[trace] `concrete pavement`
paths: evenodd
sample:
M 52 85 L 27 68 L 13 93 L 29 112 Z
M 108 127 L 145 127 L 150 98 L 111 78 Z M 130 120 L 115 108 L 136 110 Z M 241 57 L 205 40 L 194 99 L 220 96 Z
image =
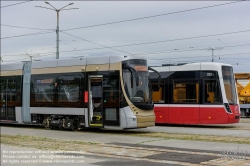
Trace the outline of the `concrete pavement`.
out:
M 100 133 L 91 133 L 82 131 L 80 132 L 76 132 L 57 130 L 47 130 L 33 129 L 21 128 L 5 127 L 1 127 L 1 134 L 18 135 L 16 134 L 34 136 L 51 138 L 52 139 L 75 140 L 83 141 L 88 142 L 111 143 L 129 143 L 138 144 L 153 145 L 167 147 L 185 148 L 189 149 L 208 150 L 218 151 L 227 150 L 235 150 L 239 149 L 241 150 L 250 151 L 250 145 L 244 144 L 223 143 L 215 142 L 194 141 L 184 140 L 169 140 L 161 139 L 146 137 L 140 137 L 125 135 L 115 135 L 109 134 L 111 135 Z
M 138 137 L 126 135 L 112 135 L 103 133 L 77 132 L 54 130 L 28 129 L 26 128 L 1 127 L 1 134 L 18 135 L 16 134 L 50 138 L 54 139 L 90 142 L 98 142 L 103 144 L 95 145 L 83 145 L 82 149 L 85 153 L 79 158 L 83 161 L 82 165 L 92 166 L 95 165 L 106 166 L 121 165 L 119 166 L 128 165 L 136 166 L 167 165 L 165 166 L 174 165 L 191 165 L 195 166 L 202 165 L 239 165 L 250 166 L 250 145 L 223 143 L 195 141 L 173 140 L 167 140 L 144 137 Z M 29 148 L 7 146 L 1 144 L 1 150 L 11 151 L 29 150 Z M 33 163 L 32 165 L 41 166 L 46 165 L 46 163 Z M 63 163 L 52 163 L 48 165 L 54 165 L 63 164 Z M 5 161 L 4 165 L 14 165 Z M 51 158 L 49 162 L 53 162 L 56 160 Z M 58 154 L 53 154 L 54 156 L 58 156 Z M 80 163 L 75 163 L 72 165 L 76 165 Z M 30 149 L 34 151 L 37 149 Z M 60 158 L 59 154 L 58 161 Z M 50 159 L 45 158 L 46 160 Z

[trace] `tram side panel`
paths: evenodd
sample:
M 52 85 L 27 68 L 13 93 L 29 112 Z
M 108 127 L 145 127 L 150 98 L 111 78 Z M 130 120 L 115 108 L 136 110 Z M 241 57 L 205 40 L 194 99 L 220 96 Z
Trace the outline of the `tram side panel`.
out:
M 109 127 L 132 128 L 136 128 L 137 126 L 136 118 L 134 114 L 129 115 L 129 107 L 127 108 L 126 100 L 122 98 L 122 93 L 121 89 L 119 71 L 87 71 L 84 73 L 68 73 L 52 74 L 36 75 L 32 76 L 31 91 L 31 105 L 32 121 L 33 123 L 42 124 L 44 120 L 52 115 L 56 115 L 60 116 L 55 121 L 58 125 L 61 123 L 58 119 L 65 117 L 70 118 L 76 118 L 87 127 Z M 99 117 L 101 123 L 97 124 L 94 122 L 92 123 L 89 116 L 90 115 L 89 98 L 85 95 L 90 93 L 88 78 L 91 76 L 102 76 L 102 92 L 95 91 L 96 87 L 91 89 L 93 95 L 100 92 L 103 103 L 98 102 L 98 97 L 92 98 L 93 109 L 94 113 L 93 118 L 96 122 Z M 135 121 L 128 122 L 130 119 Z M 98 108 L 102 108 L 99 111 Z
M 221 80 L 219 79 L 219 75 L 218 71 L 212 71 L 206 70 L 208 71 L 201 71 L 200 75 L 201 79 L 200 104 L 200 120 L 201 124 L 224 124 L 229 123 L 228 119 L 229 117 L 228 113 L 227 113 L 223 104 L 223 93 L 224 93 Z
M 71 73 L 54 73 L 48 74 L 42 72 L 31 75 L 31 82 L 30 89 L 31 93 L 30 102 L 30 107 L 31 119 L 33 124 L 42 124 L 48 127 L 50 126 L 56 128 L 76 128 L 80 123 L 84 124 L 84 104 L 83 99 L 84 73 L 75 72 Z
M 168 95 L 168 93 L 166 93 L 167 85 L 164 80 L 161 80 L 160 85 L 160 87 L 158 87 L 158 80 L 154 79 L 153 78 L 150 82 L 151 86 L 152 99 L 154 103 L 154 110 L 156 118 L 156 122 L 157 124 L 161 124 L 168 123 L 168 113 L 169 106 L 168 104 L 166 95 Z
M 1 121 L 7 121 L 5 122 L 12 121 L 16 122 L 21 121 L 21 108 L 20 110 L 22 104 L 21 95 L 22 95 L 21 91 L 22 83 L 22 76 L 20 75 L 13 75 L 9 76 L 1 76 L 0 79 L 0 99 L 1 117 Z

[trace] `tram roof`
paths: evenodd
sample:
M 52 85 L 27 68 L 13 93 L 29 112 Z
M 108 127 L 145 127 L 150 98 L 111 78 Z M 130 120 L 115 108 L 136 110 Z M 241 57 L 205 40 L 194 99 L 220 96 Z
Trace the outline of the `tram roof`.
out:
M 32 68 L 38 68 L 57 67 L 76 66 L 96 65 L 103 64 L 110 64 L 128 60 L 133 59 L 145 59 L 143 58 L 134 57 L 128 56 L 122 56 L 116 55 L 118 56 L 96 56 L 84 57 L 74 58 L 60 59 L 46 60 L 32 61 Z M 1 63 L 1 71 L 7 71 L 18 70 L 22 70 L 23 68 L 23 64 L 26 62 L 31 62 L 29 61 L 22 61 L 18 62 L 5 62 Z
M 173 64 L 165 66 L 151 66 L 151 67 L 159 72 L 170 71 L 180 71 L 187 70 L 185 71 L 200 70 L 216 70 L 221 69 L 221 66 L 228 66 L 232 67 L 232 65 L 224 63 L 212 62 L 195 62 L 197 63 L 193 63 L 181 64 L 182 65 L 177 64 Z

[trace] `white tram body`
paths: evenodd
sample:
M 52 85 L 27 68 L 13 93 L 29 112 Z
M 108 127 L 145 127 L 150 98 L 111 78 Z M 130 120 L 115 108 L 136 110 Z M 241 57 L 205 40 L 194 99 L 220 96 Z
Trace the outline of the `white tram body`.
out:
M 108 127 L 125 129 L 128 128 L 137 128 L 153 126 L 155 122 L 155 116 L 153 110 L 153 104 L 149 101 L 148 80 L 148 69 L 146 60 L 124 56 L 105 56 L 101 57 L 87 57 L 68 59 L 60 59 L 39 61 L 10 63 L 1 63 L 0 85 L 1 95 L 0 94 L 1 123 L 20 123 L 42 125 L 48 128 L 59 128 L 74 129 L 78 127 L 109 128 Z

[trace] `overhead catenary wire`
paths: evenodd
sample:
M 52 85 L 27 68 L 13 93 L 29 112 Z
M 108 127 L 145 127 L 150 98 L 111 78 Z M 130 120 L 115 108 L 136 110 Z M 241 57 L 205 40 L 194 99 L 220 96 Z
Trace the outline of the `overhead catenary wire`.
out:
M 191 58 L 197 58 L 208 57 L 212 57 L 209 55 L 205 56 L 189 56 L 174 58 L 176 59 Z M 172 58 L 152 58 L 150 59 L 159 60 L 165 60 L 174 59 Z M 224 54 L 222 55 L 217 55 L 217 57 L 221 57 L 231 55 L 236 55 L 234 54 Z M 249 54 L 250 56 L 250 52 L 248 53 L 236 53 L 239 54 Z M 227 59 L 231 59 L 229 58 L 227 57 Z M 149 58 L 151 57 L 146 57 Z
M 199 10 L 201 9 L 214 7 L 219 6 L 231 4 L 241 2 L 243 1 L 237 1 L 233 2 L 227 3 L 215 5 L 203 7 L 191 9 L 180 11 L 168 13 L 157 15 L 150 16 L 139 18 L 127 20 L 120 21 L 116 22 L 101 24 L 89 26 L 86 27 L 91 27 L 96 26 L 112 24 L 116 23 L 132 21 L 143 19 L 145 19 L 149 18 L 162 16 L 167 15 L 174 14 L 178 13 L 191 11 L 195 10 Z M 1 38 L 2 39 L 17 37 L 25 36 L 29 36 L 29 34 L 25 35 L 23 35 L 7 37 Z M 78 29 L 83 28 L 87 28 L 85 27 L 81 27 L 79 28 L 75 28 L 71 29 L 61 30 L 61 32 L 65 31 Z M 19 27 L 19 28 L 36 29 L 40 29 L 38 28 L 33 28 L 23 27 Z M 18 26 L 14 26 L 1 24 L 1 25 L 6 26 L 14 27 L 18 27 Z M 127 46 L 129 45 L 125 45 L 121 46 L 117 46 L 115 47 L 120 47 Z M 24 2 L 20 2 L 23 3 L 29 2 L 30 1 L 26 1 Z M 138 43 L 141 44 L 148 44 L 146 43 Z M 7 7 L 8 6 L 3 6 L 3 7 Z M 52 29 L 47 29 L 50 30 L 54 30 Z M 19 4 L 20 4 L 20 3 L 16 3 Z M 12 4 L 15 5 L 17 4 Z M 11 5 L 7 5 L 9 6 Z M 160 40 L 159 42 L 161 42 Z M 134 43 L 133 45 L 135 45 Z
M 41 53 L 33 53 L 29 55 L 35 55 L 40 54 L 38 55 L 46 56 L 55 54 L 55 52 L 50 52 L 48 53 L 43 53 L 45 54 Z M 26 56 L 26 54 L 20 54 L 18 55 L 2 55 L 2 57 L 7 57 L 20 56 Z
M 78 37 L 67 33 L 66 34 L 77 38 L 83 40 L 87 42 L 91 42 L 90 43 L 98 45 L 103 47 L 112 49 L 113 50 L 125 53 L 129 54 L 133 54 L 128 52 L 127 52 L 116 49 L 111 48 L 97 43 L 91 41 L 81 38 Z M 14 56 L 12 55 L 2 55 L 5 56 Z M 20 53 L 19 57 L 21 55 Z M 38 54 L 40 53 L 35 53 Z M 26 54 L 21 54 L 24 55 Z M 64 31 L 63 33 L 65 33 Z
M 167 42 L 177 41 L 186 40 L 201 38 L 208 37 L 218 36 L 225 35 L 234 34 L 239 33 L 250 32 L 250 30 L 245 30 L 241 31 L 237 31 L 225 33 L 222 33 L 207 35 L 196 36 L 183 38 L 172 39 L 166 40 L 154 41 L 150 42 L 138 43 L 133 44 L 125 45 L 111 46 L 114 47 L 122 47 L 135 46 L 140 45 L 153 44 Z
M 14 61 L 18 61 L 26 59 L 30 59 L 30 57 L 27 57 L 27 54 L 26 55 L 26 57 L 20 58 L 22 59 L 9 60 L 5 60 L 2 62 L 9 62 Z M 35 57 L 33 58 L 38 58 L 47 56 L 51 55 L 55 55 L 57 53 L 52 53 L 54 54 L 44 55 L 38 55 Z M 30 53 L 29 55 L 31 55 Z
M 226 59 L 223 59 L 223 63 L 225 61 L 227 61 L 231 64 L 236 63 L 234 61 Z M 218 59 L 219 62 L 221 59 Z M 237 65 L 238 65 L 238 63 L 234 64 Z
M 191 56 L 188 57 L 184 56 L 186 57 L 181 57 L 175 58 L 177 57 L 173 58 L 174 57 L 170 58 L 158 58 L 144 57 L 150 60 L 156 60 L 160 61 L 165 60 L 178 59 L 189 58 L 187 59 L 192 58 L 197 58 L 208 57 L 212 57 L 209 55 L 205 56 L 195 56 L 189 57 Z M 234 55 L 236 54 L 224 54 L 222 55 L 217 55 L 217 57 L 219 56 L 223 56 Z M 241 53 L 242 54 L 250 54 L 250 53 Z M 239 54 L 240 54 L 240 53 L 236 53 Z M 248 59 L 247 57 L 246 59 Z
M 41 50 L 48 49 L 57 48 L 54 46 L 55 47 L 50 46 L 52 47 L 45 47 L 34 50 L 36 51 Z M 23 54 L 11 55 L 13 52 L 11 53 L 6 54 L 8 53 L 5 54 L 7 55 L 1 55 L 4 56 L 20 56 L 25 55 L 27 54 Z M 54 52 L 46 52 L 44 53 L 37 53 L 40 54 L 49 54 L 53 53 L 54 55 Z M 24 52 L 22 51 L 15 51 L 18 52 Z M 33 55 L 32 53 L 31 55 Z M 8 55 L 8 54 L 9 54 L 9 55 Z
M 191 11 L 195 10 L 199 10 L 201 9 L 214 7 L 226 5 L 235 3 L 242 2 L 242 0 L 238 1 L 227 3 L 222 4 L 214 5 L 203 7 L 191 9 L 180 11 L 168 13 L 157 15 L 150 16 L 139 18 L 134 19 L 126 20 L 116 22 L 101 24 L 97 24 L 99 25 L 98 26 L 103 25 L 112 24 L 120 22 L 134 21 L 136 20 L 149 18 L 162 16 L 167 15 L 174 14 L 178 13 Z M 25 34 L 27 35 L 22 35 L 6 37 L 0 39 L 5 39 L 9 38 L 18 37 L 34 35 L 35 34 Z M 75 29 L 71 29 L 61 30 L 61 32 L 71 30 L 78 29 L 80 28 L 73 28 Z M 139 43 L 137 44 L 131 44 L 133 45 L 150 44 L 148 43 Z M 120 46 L 112 46 L 114 47 L 118 47 L 131 46 L 129 45 L 124 45 Z M 36 29 L 40 29 L 38 28 L 34 28 L 22 27 L 18 27 L 21 28 Z M 17 27 L 19 26 L 4 25 L 4 26 Z M 86 26 L 89 27 L 97 26 L 98 25 L 92 25 L 94 26 Z M 26 2 L 21 2 L 23 3 L 30 2 L 28 1 L 24 1 Z M 165 42 L 163 41 L 157 41 L 157 43 L 160 42 Z M 82 28 L 87 28 L 85 27 L 79 27 Z M 16 4 L 21 4 L 19 3 L 18 3 Z M 14 3 L 13 5 L 15 5 Z M 6 7 L 5 5 L 4 7 Z M 1 25 L 3 25 L 2 23 Z M 48 30 L 50 30 L 49 28 Z M 176 40 L 178 40 L 177 38 Z M 152 43 L 151 41 L 150 43 Z
M 183 52 L 194 51 L 203 50 L 207 48 L 208 47 L 202 47 L 204 48 L 190 49 L 185 50 L 175 49 L 167 50 L 159 51 L 145 52 L 141 53 L 137 53 L 134 55 L 140 55 L 138 56 L 147 55 L 157 54 L 168 53 L 174 53 Z M 224 46 L 224 48 L 237 47 L 241 46 L 245 46 L 250 45 L 250 44 L 245 44 L 241 45 L 237 45 L 229 46 Z
M 114 47 L 122 47 L 120 46 L 113 46 L 109 47 L 107 46 L 103 46 L 103 48 L 98 48 L 99 49 L 109 48 Z M 98 45 L 100 44 L 94 43 L 92 44 L 96 44 Z M 94 49 L 93 47 L 92 51 Z M 71 50 L 74 51 L 76 50 Z M 130 52 L 129 54 L 131 54 Z M 85 41 L 86 41 L 86 40 L 85 39 Z M 88 42 L 89 42 L 89 41 L 88 40 Z M 116 49 L 116 51 L 117 51 L 117 50 Z M 123 50 L 123 52 L 124 52 L 124 51 Z M 97 48 L 96 48 L 96 49 L 97 49 Z
M 25 3 L 32 1 L 33 0 L 28 0 L 28 1 L 17 3 L 9 5 L 4 6 L 0 7 L 2 8 L 8 7 L 20 4 Z
M 226 35 L 238 33 L 250 32 L 250 30 L 247 30 L 243 31 L 238 31 L 234 32 L 222 33 L 218 34 L 206 35 L 198 36 L 183 38 L 176 39 L 172 39 L 160 41 L 156 41 L 144 43 L 140 43 L 125 45 L 111 46 L 109 46 L 113 48 L 118 47 L 127 47 L 139 45 L 148 44 L 154 44 L 164 42 L 169 42 L 181 40 L 188 40 L 190 39 L 201 38 L 215 36 Z M 63 52 L 79 51 L 93 50 L 98 49 L 103 49 L 107 47 L 103 47 L 101 48 L 92 48 L 88 49 L 74 50 L 65 51 Z M 74 37 L 76 37 L 75 35 Z
M 206 48 L 204 47 L 200 48 L 194 49 L 181 50 L 183 49 L 173 49 L 169 50 L 155 51 L 149 52 L 139 53 L 135 53 L 132 55 L 141 55 L 139 56 L 146 54 L 144 55 L 151 54 L 156 54 L 167 53 L 182 52 L 186 52 L 191 51 L 202 50 Z M 75 50 L 77 49 L 72 50 L 60 51 L 60 53 L 67 52 L 71 52 L 84 51 L 95 50 L 99 49 L 103 49 L 106 47 L 102 47 L 100 48 L 95 48 L 85 49 Z M 250 45 L 250 44 L 243 44 L 241 45 L 233 45 L 225 46 L 225 48 L 230 47 L 234 47 L 245 46 Z M 5 56 L 18 56 L 27 55 L 25 54 L 18 54 L 14 55 L 2 55 Z M 47 52 L 43 53 L 37 53 L 40 54 L 44 54 L 55 53 L 53 52 Z M 109 46 L 112 47 L 114 46 Z M 242 54 L 244 53 L 239 53 Z M 232 55 L 234 55 L 233 53 Z
M 116 51 L 126 53 L 131 55 L 134 53 L 131 53 L 124 51 L 116 49 L 115 49 L 112 47 L 110 47 L 100 44 L 87 40 L 76 36 L 65 32 L 61 32 L 67 34 L 68 35 L 82 40 L 93 44 L 101 46 L 105 48 L 111 49 Z
M 143 17 L 138 18 L 130 19 L 119 21 L 112 22 L 100 24 L 93 25 L 81 27 L 68 29 L 62 30 L 63 31 L 78 30 L 76 29 L 90 28 L 95 27 L 108 25 L 112 24 L 116 24 L 121 23 L 134 21 L 146 19 L 157 17 L 169 15 L 181 13 L 193 11 L 198 10 L 209 8 L 221 6 L 232 4 L 240 2 L 242 2 L 242 0 L 241 0 L 239 1 L 238 1 L 226 3 L 215 5 L 208 6 L 202 7 L 191 9 L 190 9 L 179 11 L 167 13 L 155 15 Z
M 36 32 L 38 33 L 33 33 L 20 35 L 14 36 L 5 37 L 1 38 L 1 40 L 6 39 L 20 37 L 28 36 L 37 35 L 46 34 L 51 33 L 55 33 L 53 32 Z
M 177 57 L 179 58 L 175 58 L 173 61 L 173 58 L 169 58 L 171 62 L 175 62 L 173 63 L 179 62 L 186 63 L 188 62 L 189 63 L 193 63 L 196 61 L 191 60 L 193 61 L 187 60 L 189 61 L 185 60 L 182 59 L 183 58 L 189 58 L 187 57 Z M 148 58 L 147 57 L 148 61 L 161 60 L 161 61 L 163 60 L 167 61 L 165 60 L 168 60 L 168 58 L 160 59 L 152 58 Z M 202 59 L 203 62 L 209 61 L 209 63 L 211 59 Z M 16 61 L 26 59 L 28 59 L 28 57 L 20 59 L 18 59 L 14 60 Z M 41 56 L 37 56 L 37 58 L 46 56 L 48 55 L 43 55 Z M 194 57 L 189 57 L 192 58 L 196 58 L 201 56 L 196 56 Z M 8 60 L 10 61 L 3 61 L 5 62 L 9 62 L 13 60 Z M 235 63 L 233 61 L 227 60 L 225 60 L 231 62 Z M 231 54 L 223 54 L 226 55 L 233 55 Z M 202 56 L 205 57 L 211 57 L 209 56 Z M 179 61 L 177 60 L 180 59 L 181 59 L 183 60 Z M 53 54 L 49 54 L 51 55 L 55 55 L 55 53 Z M 160 63 L 154 62 L 158 64 Z M 243 66 L 242 63 L 241 66 Z M 220 60 L 219 58 L 218 61 Z
M 63 43 L 69 47 L 76 49 L 77 48 L 73 47 L 62 41 L 59 42 Z
M 29 59 L 31 58 L 29 57 L 25 57 L 21 59 L 10 60 L 6 60 L 2 62 L 7 62 L 20 61 L 24 60 Z M 33 60 L 31 61 L 38 61 L 35 59 Z M 50 58 L 54 58 L 52 57 L 47 57 Z M 37 57 L 36 56 L 36 58 L 37 58 Z M 28 61 L 29 60 L 27 60 L 27 61 Z
M 179 50 L 179 52 L 176 48 L 177 51 L 175 51 L 169 50 L 169 52 L 161 51 L 147 53 L 145 53 L 150 55 L 154 54 L 158 54 L 165 53 L 165 54 L 172 53 L 183 52 L 192 51 L 203 50 L 204 48 L 203 49 L 199 49 L 185 50 Z M 215 57 L 229 56 L 242 54 L 250 54 L 249 52 L 247 53 L 240 53 L 228 54 L 216 55 Z M 153 59 L 151 60 L 161 60 L 161 61 L 163 60 L 174 59 L 172 58 L 152 58 L 149 60 Z M 191 58 L 206 57 L 204 56 L 194 56 L 190 57 L 184 56 L 186 57 L 179 57 L 176 59 L 183 58 Z M 226 46 L 223 48 L 232 47 L 243 46 L 250 45 L 250 44 L 243 44 L 245 45 L 240 45 Z M 143 56 L 143 54 L 142 54 L 141 54 L 138 53 L 133 55 L 137 56 Z M 243 57 L 245 58 L 243 59 L 249 59 L 247 58 Z M 145 56 L 145 58 L 149 58 L 147 57 Z
M 218 40 L 224 45 L 225 45 L 219 38 Z M 230 48 L 231 51 L 235 53 L 235 51 L 234 51 Z M 236 60 L 239 60 L 239 56 L 238 54 L 238 59 Z M 238 61 L 237 64 L 238 66 Z M 244 57 L 244 59 L 245 59 L 245 58 Z
M 122 47 L 126 46 L 127 47 L 138 45 L 144 44 L 148 44 L 153 43 L 153 44 L 161 42 L 170 42 L 178 40 L 186 40 L 196 38 L 200 38 L 213 36 L 222 35 L 227 35 L 237 33 L 249 32 L 250 30 L 245 30 L 247 31 L 240 31 L 234 32 L 224 33 L 218 34 L 208 35 L 198 36 L 186 38 L 174 39 L 167 40 L 163 41 L 150 42 L 146 43 L 139 43 L 132 45 L 134 44 L 127 45 L 113 46 L 109 46 L 109 48 Z M 65 52 L 80 51 L 92 50 L 103 49 L 107 47 L 102 47 L 100 48 L 94 48 L 86 49 L 76 50 L 62 51 L 59 52 Z M 77 38 L 79 37 L 73 36 Z M 62 32 L 65 33 L 67 32 Z
M 240 54 L 249 54 L 250 56 L 250 52 L 246 52 L 244 53 L 240 53 L 228 54 L 224 54 L 216 55 L 215 57 L 231 56 Z M 174 57 L 175 61 L 177 59 L 189 58 L 187 59 L 192 58 L 199 58 L 206 57 L 210 57 L 210 55 L 208 56 L 190 56 L 192 57 L 188 56 L 175 58 Z M 174 58 L 153 58 L 147 57 L 145 57 L 149 60 L 161 60 L 159 61 L 166 60 L 170 60 Z M 36 53 L 34 54 L 29 54 L 32 55 L 38 54 L 40 55 L 39 57 L 49 56 L 51 55 L 55 55 L 55 53 L 49 53 L 41 55 L 41 53 Z M 26 56 L 26 54 L 23 54 L 23 56 Z M 135 54 L 134 54 L 134 56 L 139 56 Z M 243 59 L 250 59 L 246 57 L 246 58 Z M 9 55 L 5 55 L 3 56 L 7 56 Z M 229 58 L 228 58 L 226 59 L 231 59 Z
M 44 29 L 38 28 L 24 27 L 12 25 L 0 24 L 2 26 L 4 26 L 16 28 L 28 29 L 41 30 L 55 31 L 55 29 Z

